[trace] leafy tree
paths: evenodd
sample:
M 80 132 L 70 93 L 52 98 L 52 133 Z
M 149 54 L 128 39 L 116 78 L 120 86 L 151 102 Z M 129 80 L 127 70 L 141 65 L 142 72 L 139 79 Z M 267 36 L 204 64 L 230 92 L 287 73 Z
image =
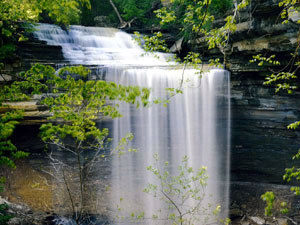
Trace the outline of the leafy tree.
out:
M 220 12 L 228 10 L 233 8 L 233 0 L 220 1 L 200 0 L 202 1 L 184 0 L 174 0 L 167 6 L 162 8 L 156 11 L 157 16 L 161 19 L 160 24 L 167 27 L 171 26 L 179 31 L 179 36 L 183 36 L 186 40 L 190 40 L 195 41 L 195 39 L 202 35 L 209 35 L 206 39 L 211 39 L 213 35 L 212 24 L 215 18 L 220 16 Z M 233 23 L 235 18 L 226 17 L 225 21 Z M 239 5 L 240 8 L 244 2 L 243 0 Z M 224 36 L 220 36 L 221 39 Z
M 76 168 L 79 179 L 80 207 L 76 208 L 75 199 L 70 190 L 70 185 L 65 174 L 65 170 L 73 166 L 53 158 L 52 152 L 49 153 L 59 168 L 61 173 L 55 175 L 56 178 L 60 177 L 65 183 L 69 195 L 72 208 L 77 223 L 78 225 L 84 213 L 85 191 L 84 175 L 88 175 L 95 163 L 105 155 L 104 149 L 109 141 L 108 134 L 108 129 L 99 129 L 95 121 L 103 116 L 114 118 L 122 116 L 118 110 L 118 104 L 114 105 L 108 104 L 108 101 L 121 101 L 133 104 L 146 106 L 148 104 L 149 90 L 145 88 L 133 87 L 128 87 L 99 80 L 87 80 L 89 70 L 82 66 L 76 67 L 66 67 L 59 70 L 58 75 L 52 67 L 37 64 L 28 71 L 19 74 L 19 79 L 1 89 L 1 99 L 4 106 L 6 101 L 30 99 L 33 94 L 39 94 L 46 93 L 42 103 L 48 106 L 53 115 L 49 118 L 49 123 L 41 126 L 41 138 L 48 144 L 56 146 L 61 151 L 66 151 L 77 157 L 77 161 Z M 17 150 L 11 142 L 7 140 L 12 133 L 17 122 L 10 120 L 22 118 L 22 114 L 12 111 L 1 115 L 1 126 L 0 161 L 1 165 L 5 164 L 11 167 L 15 167 L 12 158 L 18 158 L 28 155 L 25 153 Z M 128 135 L 122 139 L 116 150 L 121 153 L 128 141 L 132 139 L 132 135 Z
M 91 0 L 91 10 L 86 7 L 82 8 L 81 20 L 81 24 L 91 26 L 95 26 L 95 18 L 99 17 L 103 17 L 106 24 L 106 26 L 117 26 L 122 27 L 131 26 L 131 24 L 135 24 L 133 25 L 140 28 L 151 27 L 157 21 L 154 15 L 153 10 L 157 9 L 160 4 L 160 0 L 105 0 Z
M 25 40 L 24 33 L 20 28 L 20 22 L 37 22 L 41 17 L 41 13 L 46 12 L 56 23 L 69 24 L 78 20 L 80 11 L 78 7 L 82 4 L 90 5 L 88 0 L 71 0 L 67 1 L 63 0 L 57 0 L 50 2 L 46 0 L 4 0 L 0 2 L 0 69 L 1 75 L 3 78 L 2 69 L 4 69 L 4 63 L 15 49 L 15 42 Z M 23 112 L 10 110 L 8 113 L 1 114 L 0 121 L 1 134 L 0 141 L 1 141 L 0 148 L 0 165 L 5 164 L 11 167 L 15 167 L 13 163 L 7 156 L 9 151 L 12 157 L 18 158 L 24 156 L 24 154 L 16 150 L 15 146 L 8 140 L 18 122 L 16 121 L 22 118 Z M 18 80 L 11 84 L 7 83 L 8 84 L 1 89 L 0 106 L 10 107 L 5 102 L 12 101 L 18 101 L 28 99 L 33 94 L 42 90 L 45 86 L 38 81 L 30 77 L 26 77 L 22 74 L 14 77 Z
M 158 214 L 151 215 L 153 219 L 165 219 L 170 220 L 175 225 L 200 224 L 219 224 L 219 222 L 226 224 L 230 223 L 230 219 L 219 219 L 218 217 L 221 209 L 220 205 L 215 207 L 208 201 L 205 206 L 204 200 L 210 199 L 206 192 L 207 181 L 208 177 L 206 173 L 207 168 L 203 167 L 196 170 L 188 165 L 188 160 L 187 156 L 183 156 L 181 164 L 178 168 L 178 174 L 172 176 L 168 171 L 169 162 L 165 162 L 164 168 L 162 170 L 159 166 L 159 157 L 156 153 L 154 156 L 155 164 L 147 167 L 147 170 L 153 173 L 157 180 L 157 184 L 149 184 L 147 188 L 144 189 L 144 192 L 150 194 L 161 201 L 166 205 L 168 212 L 165 218 L 164 217 L 160 218 L 159 213 L 160 209 L 156 210 Z
M 76 165 L 71 165 L 65 162 L 60 158 L 56 158 L 52 152 L 49 153 L 50 157 L 54 162 L 56 172 L 53 177 L 61 179 L 65 184 L 68 193 L 76 223 L 79 224 L 83 218 L 84 220 L 85 210 L 84 206 L 87 189 L 85 179 L 87 179 L 95 164 L 105 156 L 105 149 L 107 152 L 107 145 L 110 141 L 107 128 L 100 129 L 95 121 L 100 119 L 104 116 L 112 118 L 120 117 L 121 115 L 118 110 L 118 104 L 114 105 L 108 104 L 108 101 L 121 101 L 133 104 L 146 106 L 148 103 L 149 90 L 145 88 L 133 87 L 127 87 L 110 82 L 99 80 L 96 81 L 92 80 L 84 81 L 89 72 L 85 67 L 64 67 L 56 76 L 54 68 L 38 65 L 34 66 L 40 71 L 49 70 L 46 83 L 52 86 L 52 93 L 58 93 L 54 96 L 46 97 L 42 102 L 49 107 L 53 115 L 47 119 L 51 122 L 41 126 L 41 136 L 43 141 L 57 148 L 57 150 L 69 153 L 76 157 Z M 70 169 L 74 171 L 79 181 L 79 189 L 75 193 L 80 193 L 80 199 L 76 201 L 76 194 L 72 194 L 70 182 L 75 178 L 69 179 L 65 174 Z M 115 150 L 121 154 L 124 150 L 124 146 L 131 140 L 133 136 L 129 134 L 120 141 L 119 145 Z M 75 80 L 74 75 L 79 76 L 79 78 Z
M 161 224 L 159 223 L 178 225 L 201 224 L 230 224 L 230 219 L 226 218 L 220 218 L 221 206 L 219 205 L 213 205 L 211 201 L 213 196 L 209 195 L 207 192 L 207 182 L 209 178 L 206 173 L 207 169 L 206 167 L 195 169 L 189 165 L 189 160 L 187 156 L 183 157 L 180 164 L 174 174 L 170 174 L 170 165 L 168 161 L 162 163 L 158 154 L 156 152 L 153 156 L 154 161 L 153 165 L 148 166 L 147 169 L 154 177 L 153 183 L 149 183 L 143 192 L 150 195 L 154 198 L 154 211 L 150 214 L 144 211 L 132 212 L 130 216 L 116 215 L 117 221 L 123 221 L 125 218 L 134 222 L 142 223 L 150 220 L 155 224 Z M 121 198 L 118 207 L 120 213 L 125 206 L 122 206 L 123 198 Z
M 122 15 L 124 19 L 124 20 L 129 21 L 135 18 L 141 20 L 142 22 L 146 22 L 147 19 L 146 14 L 149 10 L 151 10 L 153 4 L 157 2 L 157 0 L 115 0 L 116 4 L 122 9 Z
M 189 0 L 173 0 L 166 6 L 155 11 L 156 15 L 160 20 L 160 25 L 164 28 L 170 29 L 179 39 L 183 39 L 183 42 L 188 43 L 188 50 L 180 54 L 184 67 L 191 65 L 197 68 L 201 71 L 201 66 L 198 65 L 202 63 L 202 55 L 196 51 L 197 39 L 201 38 L 206 41 L 208 50 L 218 48 L 223 55 L 222 59 L 216 58 L 218 59 L 213 58 L 208 60 L 211 65 L 222 67 L 221 62 L 226 66 L 226 47 L 228 46 L 230 35 L 234 33 L 236 29 L 236 18 L 239 11 L 245 8 L 249 4 L 249 0 L 231 0 L 221 1 L 201 0 L 197 1 Z M 145 49 L 150 51 L 157 50 L 166 50 L 164 41 L 159 42 L 162 36 L 159 32 L 154 34 L 154 37 L 149 38 L 144 45 Z M 220 17 L 222 11 L 230 10 L 231 9 L 232 13 L 225 17 L 224 22 L 222 26 L 217 26 L 214 24 L 215 18 Z M 180 52 L 180 46 L 179 46 L 175 51 Z
M 80 20 L 80 24 L 86 26 L 93 26 L 98 24 L 95 24 L 95 18 L 99 16 L 104 16 L 106 20 L 105 22 L 107 26 L 111 26 L 117 24 L 119 21 L 115 14 L 111 5 L 108 0 L 90 0 L 91 6 L 90 10 L 89 7 L 85 6 L 82 7 L 81 12 Z
M 8 61 L 12 62 L 16 58 L 13 54 L 16 48 L 15 46 L 17 42 L 26 40 L 24 33 L 25 32 L 21 24 L 28 22 L 37 22 L 42 18 L 42 14 L 47 14 L 54 22 L 61 24 L 69 24 L 78 21 L 80 13 L 79 7 L 83 4 L 89 6 L 89 0 L 57 0 L 53 1 L 41 0 L 2 0 L 0 3 L 0 75 L 5 82 L 5 77 L 2 71 Z M 16 148 L 10 140 L 10 138 L 18 122 L 23 116 L 23 112 L 11 109 L 7 103 L 8 102 L 24 100 L 30 98 L 31 95 L 40 91 L 45 86 L 38 81 L 29 77 L 24 77 L 22 76 L 16 78 L 17 81 L 11 83 L 7 82 L 4 86 L 1 87 L 0 100 L 0 107 L 6 108 L 7 112 L 0 114 L 0 167 L 7 166 L 11 168 L 16 168 L 13 160 L 27 156 L 28 154 L 22 151 L 17 150 Z M 6 221 L 8 217 L 2 214 L 5 206 L 1 205 L 0 221 Z M 0 177 L 0 184 L 5 181 L 4 177 Z
M 23 111 L 19 110 L 15 110 L 10 108 L 9 102 L 14 102 L 24 100 L 28 100 L 34 94 L 38 93 L 46 87 L 39 82 L 40 81 L 28 77 L 24 77 L 24 73 L 21 73 L 18 80 L 4 86 L 0 90 L 0 107 L 6 109 L 6 111 L 0 115 L 0 152 L 0 167 L 7 166 L 11 168 L 15 168 L 14 159 L 23 158 L 29 154 L 17 149 L 10 140 L 10 138 L 19 120 L 23 118 Z M 6 180 L 2 177 L 1 179 L 2 183 Z
M 124 28 L 127 26 L 131 27 L 131 23 L 135 22 L 139 24 L 139 26 L 142 26 L 146 24 L 150 25 L 151 23 L 155 21 L 155 16 L 153 19 L 153 12 L 152 12 L 160 2 L 159 0 L 109 0 L 115 14 L 118 18 L 119 22 L 119 26 L 120 28 Z

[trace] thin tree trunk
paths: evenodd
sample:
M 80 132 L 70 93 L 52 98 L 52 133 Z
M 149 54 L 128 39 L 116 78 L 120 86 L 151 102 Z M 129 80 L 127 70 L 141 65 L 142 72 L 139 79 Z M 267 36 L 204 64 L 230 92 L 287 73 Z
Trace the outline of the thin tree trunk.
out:
M 109 0 L 110 3 L 118 17 L 121 25 L 124 24 L 124 21 L 121 16 L 117 8 L 113 2 L 112 0 Z
M 83 174 L 81 163 L 80 153 L 81 141 L 76 147 L 77 163 L 79 175 L 80 183 L 80 188 L 81 202 L 81 206 L 79 214 L 79 217 L 82 217 L 84 208 L 84 187 L 83 189 L 84 185 L 83 176 L 82 172 Z
M 76 215 L 76 219 L 77 221 L 77 217 L 76 213 L 77 214 L 73 200 L 73 198 L 71 192 L 69 188 L 68 183 L 65 176 L 64 169 L 62 169 L 63 178 L 68 194 L 70 199 L 73 212 L 74 215 Z

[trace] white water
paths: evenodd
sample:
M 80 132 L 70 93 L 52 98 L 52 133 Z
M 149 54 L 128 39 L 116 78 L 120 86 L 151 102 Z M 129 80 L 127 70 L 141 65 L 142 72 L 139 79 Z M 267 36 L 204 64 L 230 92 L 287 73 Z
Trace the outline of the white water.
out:
M 158 59 L 151 56 L 140 57 L 144 52 L 138 45 L 136 42 L 132 41 L 132 36 L 113 28 L 105 28 L 85 27 L 73 25 L 66 31 L 57 26 L 48 24 L 40 24 L 35 28 L 39 29 L 33 34 L 40 40 L 46 41 L 50 45 L 57 45 L 62 46 L 64 56 L 71 64 L 98 65 L 140 65 L 144 66 L 157 65 L 168 65 L 166 61 L 172 55 L 158 54 L 162 59 Z
M 121 104 L 120 109 L 124 117 L 113 121 L 112 132 L 115 147 L 119 139 L 123 137 L 129 132 L 133 133 L 135 137 L 131 144 L 138 152 L 113 157 L 111 163 L 112 167 L 108 209 L 112 218 L 117 204 L 120 204 L 120 198 L 124 199 L 122 214 L 127 218 L 132 212 L 145 211 L 147 219 L 159 209 L 165 207 L 161 201 L 157 201 L 152 197 L 142 192 L 148 183 L 157 184 L 156 178 L 145 168 L 153 163 L 153 154 L 158 153 L 162 162 L 166 161 L 170 162 L 169 170 L 171 175 L 176 175 L 176 168 L 180 163 L 183 156 L 187 155 L 189 159 L 189 165 L 196 169 L 203 166 L 207 167 L 209 176 L 208 185 L 205 192 L 208 197 L 203 203 L 206 207 L 210 202 L 214 207 L 220 203 L 224 210 L 223 216 L 227 214 L 229 197 L 230 133 L 230 103 L 229 72 L 217 68 L 205 73 L 201 79 L 196 75 L 194 70 L 186 69 L 184 73 L 184 79 L 190 82 L 184 82 L 183 94 L 179 94 L 172 98 L 167 107 L 160 105 L 154 105 L 148 108 L 136 108 L 126 104 Z M 126 85 L 135 85 L 152 88 L 151 99 L 159 98 L 163 99 L 167 98 L 165 87 L 179 88 L 182 77 L 183 71 L 172 67 L 167 67 L 166 55 L 160 54 L 160 60 L 151 56 L 141 57 L 143 50 L 131 40 L 131 36 L 118 30 L 110 28 L 90 28 L 72 25 L 68 31 L 64 31 L 54 25 L 40 24 L 35 35 L 41 40 L 45 40 L 48 44 L 62 46 L 65 58 L 73 64 L 102 65 L 97 72 L 108 81 L 112 81 Z M 165 221 L 154 222 L 147 220 L 144 224 L 169 224 Z M 130 224 L 127 220 L 124 224 Z M 100 197 L 104 193 L 99 193 Z

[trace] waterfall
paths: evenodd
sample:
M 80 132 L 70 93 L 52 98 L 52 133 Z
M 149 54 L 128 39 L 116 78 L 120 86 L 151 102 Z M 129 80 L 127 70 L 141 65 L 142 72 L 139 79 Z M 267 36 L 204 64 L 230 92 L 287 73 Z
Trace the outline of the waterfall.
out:
M 160 213 L 164 215 L 165 205 L 142 190 L 150 183 L 158 184 L 157 179 L 146 168 L 154 163 L 153 156 L 156 152 L 160 156 L 161 162 L 169 161 L 168 170 L 171 175 L 177 175 L 177 168 L 181 163 L 181 159 L 186 155 L 189 159 L 189 165 L 196 169 L 203 166 L 207 167 L 208 183 L 205 193 L 206 197 L 202 204 L 207 205 L 211 204 L 213 209 L 219 204 L 223 207 L 222 216 L 227 216 L 229 203 L 230 127 L 230 75 L 226 70 L 218 69 L 212 69 L 203 73 L 200 78 L 193 69 L 183 69 L 172 66 L 167 62 L 168 54 L 157 53 L 159 58 L 149 55 L 141 56 L 144 52 L 132 39 L 131 35 L 113 28 L 96 28 L 77 26 L 70 26 L 69 30 L 65 31 L 56 26 L 47 24 L 39 24 L 34 34 L 38 39 L 46 41 L 50 45 L 61 45 L 64 56 L 72 64 L 82 64 L 97 67 L 97 70 L 93 70 L 94 76 L 125 85 L 135 85 L 151 88 L 150 100 L 168 98 L 165 88 L 179 88 L 183 79 L 183 94 L 178 94 L 171 98 L 169 105 L 155 104 L 146 108 L 120 103 L 120 110 L 124 117 L 112 120 L 111 132 L 113 139 L 113 148 L 117 145 L 118 141 L 128 133 L 133 133 L 134 138 L 130 145 L 139 151 L 135 153 L 130 153 L 120 156 L 113 156 L 110 162 L 111 170 L 110 179 L 110 190 L 106 198 L 108 202 L 106 209 L 112 221 L 117 207 L 122 197 L 124 203 L 123 210 L 120 214 L 124 215 L 125 220 L 124 224 L 130 224 L 130 220 L 126 220 L 126 216 L 130 217 L 131 212 L 145 212 L 146 221 L 141 224 L 169 224 L 164 221 L 158 223 L 149 218 L 154 214 Z M 99 192 L 99 197 L 103 194 Z
M 143 57 L 140 56 L 144 53 L 137 43 L 132 40 L 132 36 L 113 28 L 101 28 L 77 26 L 73 25 L 66 31 L 57 26 L 48 24 L 40 24 L 36 27 L 37 31 L 33 33 L 37 39 L 45 41 L 50 45 L 57 45 L 62 46 L 62 50 L 65 58 L 72 64 L 95 65 L 138 65 L 143 66 L 148 65 L 168 65 L 166 59 L 171 56 L 168 54 L 158 54 L 163 60 L 147 55 Z

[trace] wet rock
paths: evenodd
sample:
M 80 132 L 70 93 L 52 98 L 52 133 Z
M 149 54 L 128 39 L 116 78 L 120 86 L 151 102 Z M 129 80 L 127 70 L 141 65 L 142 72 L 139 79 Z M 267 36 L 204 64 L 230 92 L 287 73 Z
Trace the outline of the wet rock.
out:
M 3 198 L 0 196 L 0 205 L 3 204 L 7 204 L 7 201 Z
M 276 220 L 278 224 L 279 225 L 288 225 L 288 220 L 283 218 L 280 218 L 276 219 Z
M 52 61 L 50 62 L 61 60 L 59 61 L 64 61 L 64 59 L 61 46 L 51 46 L 42 41 L 39 41 L 33 38 L 29 39 L 31 40 L 25 42 L 21 42 L 18 46 L 17 54 L 24 60 L 34 62 L 43 62 Z M 46 52 L 47 54 L 44 53 Z
M 22 225 L 25 223 L 22 223 L 22 219 L 20 218 L 15 217 L 15 218 L 10 219 L 7 224 L 10 225 Z
M 238 208 L 234 208 L 236 209 L 230 209 L 229 217 L 232 218 L 241 217 L 243 215 L 242 211 Z
M 259 225 L 264 225 L 265 224 L 265 220 L 259 217 L 250 217 L 248 218 L 256 224 Z
M 249 216 L 247 217 L 245 216 L 239 219 L 236 219 L 232 220 L 232 225 L 289 225 L 288 219 L 282 218 L 271 218 L 269 217 L 267 218 L 255 216 Z
M 46 216 L 46 213 L 36 212 L 32 211 L 28 206 L 22 203 L 18 204 L 12 203 L 0 197 L 0 204 L 5 204 L 8 206 L 7 213 L 13 216 L 12 217 L 7 223 L 9 225 L 39 225 L 44 223 L 42 222 Z
M 231 219 L 238 218 L 242 217 L 243 216 L 243 212 L 241 208 L 238 204 L 234 203 L 230 206 L 229 216 Z
M 243 221 L 239 224 L 244 225 L 250 225 L 252 224 L 248 221 Z

